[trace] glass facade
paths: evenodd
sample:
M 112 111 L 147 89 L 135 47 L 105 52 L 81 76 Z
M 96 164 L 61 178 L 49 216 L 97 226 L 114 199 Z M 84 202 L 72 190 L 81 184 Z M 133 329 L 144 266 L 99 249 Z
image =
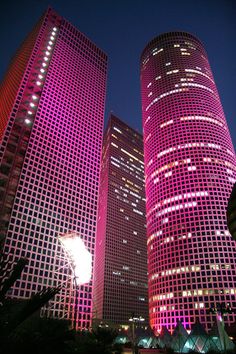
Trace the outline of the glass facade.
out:
M 182 32 L 171 32 L 156 37 L 145 48 L 141 57 L 141 83 L 143 116 L 147 219 L 149 290 L 149 306 L 151 325 L 155 332 L 160 332 L 165 325 L 172 332 L 178 320 L 182 321 L 185 328 L 189 331 L 198 318 L 207 329 L 212 327 L 215 315 L 210 314 L 209 308 L 218 304 L 229 304 L 235 311 L 236 305 L 236 293 L 235 246 L 227 229 L 226 210 L 228 200 L 236 174 L 235 154 L 217 90 L 206 53 L 200 41 L 190 34 Z M 235 321 L 235 314 L 228 314 L 224 320 L 229 324 Z
M 52 9 L 48 9 L 18 51 L 13 60 L 2 84 L 0 94 L 0 103 L 4 108 L 1 120 L 1 168 L 0 172 L 1 214 L 1 237 L 4 241 L 4 252 L 14 261 L 21 257 L 29 258 L 29 264 L 20 279 L 16 281 L 9 295 L 13 298 L 25 299 L 45 287 L 62 285 L 63 289 L 42 312 L 48 316 L 72 320 L 76 328 L 89 328 L 92 310 L 92 279 L 87 283 L 79 285 L 76 289 L 66 255 L 58 241 L 58 235 L 72 232 L 78 234 L 87 250 L 93 257 L 96 229 L 100 159 L 102 139 L 107 60 L 106 55 L 72 25 L 55 13 Z
M 147 266 L 146 228 L 145 207 L 144 174 L 143 149 L 142 136 L 115 116 L 111 115 L 104 137 L 100 187 L 99 196 L 98 229 L 96 244 L 96 250 L 94 280 L 94 318 L 111 322 L 115 324 L 127 324 L 132 316 L 143 317 L 148 324 Z

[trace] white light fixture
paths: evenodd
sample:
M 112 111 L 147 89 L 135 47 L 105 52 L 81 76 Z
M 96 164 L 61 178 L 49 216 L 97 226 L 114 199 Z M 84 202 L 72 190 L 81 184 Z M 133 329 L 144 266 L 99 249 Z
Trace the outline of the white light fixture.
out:
M 31 102 L 30 105 L 31 107 L 35 107 L 35 104 Z
M 25 121 L 26 124 L 30 124 L 32 122 L 30 120 L 26 118 Z
M 54 40 L 56 39 L 52 36 L 50 36 L 51 41 L 52 40 Z
M 57 31 L 57 28 L 55 27 L 52 29 L 55 31 Z
M 40 72 L 43 73 L 45 72 L 45 69 L 40 69 Z
M 42 66 L 45 67 L 46 67 L 47 64 L 46 63 L 42 63 Z
M 32 95 L 32 99 L 35 100 L 37 100 L 38 97 L 36 95 Z
M 51 50 L 51 47 L 49 46 L 46 47 L 48 48 L 46 49 Z
M 43 75 L 39 74 L 38 77 L 39 79 L 43 79 Z
M 51 41 L 48 42 L 50 43 L 48 44 L 53 45 L 53 42 Z
M 90 282 L 92 274 L 92 255 L 87 249 L 83 241 L 80 237 L 76 232 L 70 232 L 72 233 L 60 234 L 58 238 L 67 255 L 69 263 L 73 272 L 74 276 L 76 280 L 76 284 L 79 285 L 85 284 Z
M 37 81 L 36 83 L 39 87 L 42 83 L 40 81 Z
M 31 111 L 26 112 L 30 115 L 32 115 L 34 113 Z

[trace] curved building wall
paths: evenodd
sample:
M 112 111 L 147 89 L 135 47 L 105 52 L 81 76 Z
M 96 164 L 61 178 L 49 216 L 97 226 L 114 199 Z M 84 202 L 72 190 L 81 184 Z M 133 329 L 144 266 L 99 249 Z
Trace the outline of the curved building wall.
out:
M 147 235 L 149 267 L 149 306 L 151 326 L 157 333 L 165 326 L 172 331 L 178 320 L 182 321 L 186 329 L 190 329 L 197 318 L 209 329 L 213 325 L 215 315 L 209 313 L 209 308 L 218 304 L 227 303 L 235 309 L 236 305 L 235 297 L 236 293 L 235 248 L 227 228 L 226 215 L 227 202 L 236 176 L 236 167 L 235 154 L 217 90 L 206 53 L 200 41 L 192 35 L 182 32 L 172 32 L 160 36 L 151 41 L 143 51 L 141 59 L 141 81 L 144 139 L 147 209 Z M 236 318 L 231 313 L 224 318 L 230 325 Z

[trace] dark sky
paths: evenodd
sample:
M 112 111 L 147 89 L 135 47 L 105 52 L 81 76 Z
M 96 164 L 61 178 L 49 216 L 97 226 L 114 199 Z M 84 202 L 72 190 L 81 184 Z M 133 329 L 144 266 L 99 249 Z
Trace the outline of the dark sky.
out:
M 0 39 L 1 43 L 0 68 L 0 77 L 1 79 L 10 59 L 26 35 L 31 29 L 39 17 L 49 5 L 74 25 L 107 53 L 109 60 L 107 95 L 105 120 L 107 121 L 108 114 L 111 110 L 123 120 L 136 129 L 141 132 L 141 107 L 139 73 L 139 61 L 142 50 L 153 37 L 167 31 L 180 30 L 189 32 L 197 36 L 203 43 L 207 51 L 233 140 L 236 147 L 236 10 L 236 0 L 96 0 L 51 0 L 50 4 L 45 0 L 2 0 L 0 7 Z

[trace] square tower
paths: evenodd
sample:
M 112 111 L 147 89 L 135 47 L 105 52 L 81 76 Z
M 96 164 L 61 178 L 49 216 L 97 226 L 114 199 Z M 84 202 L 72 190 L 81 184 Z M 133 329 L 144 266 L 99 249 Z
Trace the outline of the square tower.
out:
M 88 328 L 90 324 L 92 303 L 91 297 L 92 287 L 92 279 L 75 287 L 66 254 L 58 241 L 59 234 L 76 233 L 93 259 L 96 228 L 100 159 L 101 154 L 107 63 L 107 56 L 71 24 L 49 8 L 18 50 L 10 65 L 2 84 L 0 92 L 1 124 L 1 160 L 0 179 L 1 207 L 0 211 L 1 223 L 1 238 L 4 245 L 4 252 L 14 261 L 23 256 L 29 260 L 28 268 L 23 272 L 21 279 L 17 280 L 9 295 L 13 298 L 25 299 L 45 287 L 62 285 L 62 290 L 44 311 L 49 316 L 72 320 L 76 328 Z M 78 258 L 82 249 L 78 248 Z
M 100 187 L 99 194 L 98 229 L 97 235 L 94 280 L 94 318 L 110 322 L 114 324 L 127 324 L 132 316 L 143 317 L 148 324 L 147 279 L 147 259 L 145 202 L 144 179 L 143 144 L 142 136 L 112 114 L 109 121 L 104 137 Z

